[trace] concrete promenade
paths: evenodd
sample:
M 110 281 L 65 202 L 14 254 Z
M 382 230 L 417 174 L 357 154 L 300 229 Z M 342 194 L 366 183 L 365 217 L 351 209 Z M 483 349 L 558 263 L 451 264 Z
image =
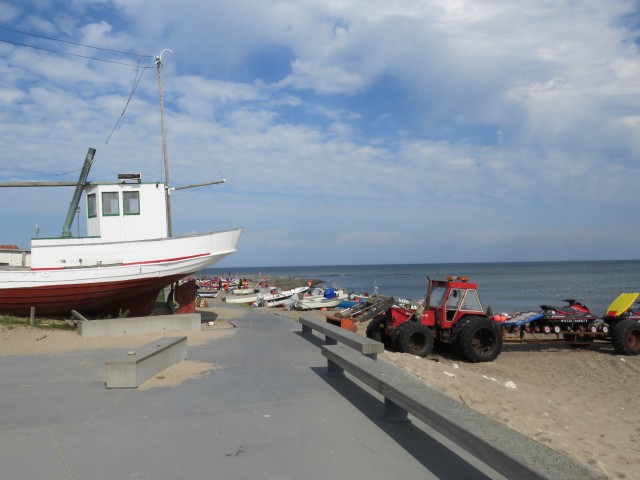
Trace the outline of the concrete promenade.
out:
M 232 321 L 237 326 L 233 335 L 188 348 L 188 359 L 217 364 L 218 368 L 205 377 L 190 379 L 179 386 L 147 389 L 107 390 L 104 383 L 105 362 L 121 351 L 112 349 L 79 351 L 46 355 L 0 357 L 0 479 L 88 480 L 117 479 L 319 479 L 475 479 L 504 478 L 451 445 L 434 440 L 437 435 L 417 420 L 403 424 L 382 423 L 381 396 L 351 379 L 327 377 L 325 360 L 320 351 L 321 337 L 315 342 L 300 336 L 301 325 L 287 317 L 247 310 L 244 315 Z

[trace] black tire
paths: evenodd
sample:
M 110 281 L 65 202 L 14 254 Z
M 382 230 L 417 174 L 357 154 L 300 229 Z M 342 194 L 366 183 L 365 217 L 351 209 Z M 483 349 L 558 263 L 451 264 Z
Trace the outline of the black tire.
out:
M 375 318 L 371 321 L 367 327 L 366 332 L 366 336 L 369 338 L 384 344 L 385 348 L 389 348 L 390 344 L 390 338 L 386 332 L 386 320 L 383 316 L 382 318 Z
M 640 322 L 630 319 L 626 319 L 617 323 L 612 329 L 611 336 L 613 345 L 616 353 L 623 355 L 635 356 L 640 354 Z
M 369 338 L 382 343 L 382 330 L 385 324 L 384 319 L 373 319 L 368 325 L 366 329 L 366 336 Z
M 398 352 L 407 353 L 421 357 L 425 357 L 431 353 L 433 346 L 433 334 L 429 328 L 415 321 L 408 321 L 397 327 L 397 342 Z
M 460 336 L 463 329 L 466 324 L 470 318 L 476 318 L 474 317 L 464 317 L 458 321 L 451 329 L 450 339 L 451 339 L 450 347 L 450 351 L 452 355 L 459 358 L 463 360 L 467 360 L 461 347 L 460 342 Z
M 503 341 L 503 337 L 499 325 L 488 318 L 480 317 L 467 317 L 468 319 L 462 328 L 459 337 L 459 345 L 465 359 L 473 363 L 488 362 L 495 360 L 501 352 Z

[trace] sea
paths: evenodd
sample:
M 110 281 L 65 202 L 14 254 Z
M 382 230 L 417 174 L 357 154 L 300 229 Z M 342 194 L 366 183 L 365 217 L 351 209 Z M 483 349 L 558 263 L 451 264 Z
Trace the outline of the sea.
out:
M 323 281 L 323 286 L 339 287 L 356 294 L 374 293 L 412 300 L 421 300 L 425 297 L 428 278 L 443 279 L 450 275 L 468 277 L 470 282 L 476 283 L 485 311 L 489 305 L 494 313 L 503 312 L 507 313 L 535 311 L 543 304 L 561 306 L 564 299 L 575 299 L 585 304 L 594 314 L 603 315 L 609 304 L 622 292 L 640 292 L 640 260 L 614 261 L 513 262 L 497 263 L 459 263 L 313 266 L 236 268 L 226 269 L 212 268 L 204 270 L 198 274 L 238 278 L 298 277 Z

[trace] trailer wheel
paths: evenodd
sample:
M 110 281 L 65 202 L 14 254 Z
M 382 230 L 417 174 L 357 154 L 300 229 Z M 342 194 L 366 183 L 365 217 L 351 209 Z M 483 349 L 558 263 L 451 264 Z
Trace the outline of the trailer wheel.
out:
M 503 338 L 499 326 L 490 319 L 482 317 L 468 317 L 468 320 L 463 327 L 459 339 L 459 344 L 465 358 L 472 363 L 487 362 L 495 360 L 501 352 L 503 342 Z
M 550 334 L 552 330 L 550 326 L 549 325 L 545 325 L 543 329 L 544 333 L 546 334 Z
M 366 332 L 366 336 L 369 338 L 384 344 L 385 348 L 390 348 L 390 338 L 386 331 L 386 318 L 376 318 L 371 321 L 367 327 Z
M 616 353 L 633 356 L 640 354 L 640 322 L 629 319 L 625 319 L 616 324 L 612 329 L 611 338 Z
M 420 323 L 413 321 L 408 321 L 397 327 L 397 345 L 399 352 L 408 353 L 421 357 L 426 357 L 431 351 L 433 347 L 433 336 L 430 329 Z

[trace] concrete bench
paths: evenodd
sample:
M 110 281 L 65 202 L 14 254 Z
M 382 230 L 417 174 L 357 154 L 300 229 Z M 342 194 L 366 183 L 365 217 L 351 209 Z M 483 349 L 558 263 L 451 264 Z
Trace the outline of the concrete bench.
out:
M 180 334 L 177 332 L 192 331 L 201 331 L 201 314 L 176 314 L 174 315 L 158 315 L 143 317 L 134 317 L 110 319 L 92 320 L 84 320 L 78 322 L 77 333 L 84 338 L 106 336 L 117 336 L 132 335 L 144 333 L 173 334 Z
M 375 360 L 378 353 L 384 353 L 384 345 L 381 343 L 366 337 L 329 323 L 325 321 L 311 318 L 300 317 L 299 321 L 302 326 L 302 334 L 311 334 L 313 329 L 325 335 L 325 345 L 334 345 L 339 342 L 357 351 L 362 354 Z
M 126 352 L 111 360 L 106 362 L 106 388 L 136 388 L 158 372 L 165 369 L 178 362 L 186 359 L 187 353 L 187 336 L 180 337 L 165 337 L 144 346 L 134 351 L 134 355 Z
M 321 352 L 334 366 L 331 376 L 344 375 L 344 370 L 384 396 L 384 419 L 390 422 L 408 421 L 408 412 L 413 415 L 484 462 L 506 478 L 524 480 L 576 480 L 603 479 L 607 477 L 568 457 L 547 447 L 480 413 L 475 411 L 430 387 L 402 369 L 382 361 L 375 361 L 341 345 L 324 345 Z

